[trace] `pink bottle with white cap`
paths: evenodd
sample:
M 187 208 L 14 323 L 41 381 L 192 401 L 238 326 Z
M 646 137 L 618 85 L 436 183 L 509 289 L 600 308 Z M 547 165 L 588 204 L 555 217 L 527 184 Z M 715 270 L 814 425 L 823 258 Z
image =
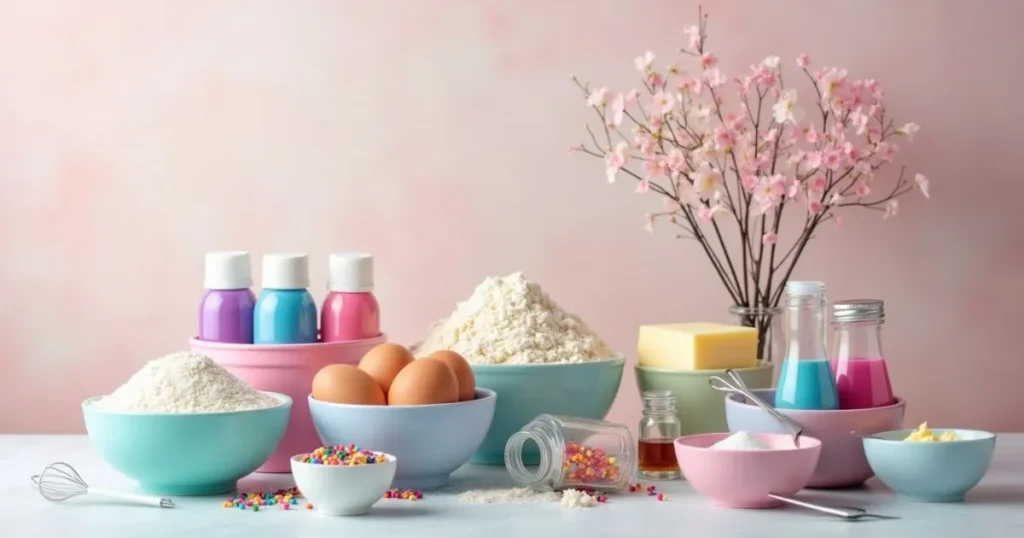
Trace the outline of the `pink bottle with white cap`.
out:
M 328 285 L 329 293 L 325 299 L 321 311 L 321 342 L 360 340 L 380 336 L 380 318 L 379 305 L 373 293 L 373 255 L 362 253 L 335 253 L 330 256 L 329 264 Z

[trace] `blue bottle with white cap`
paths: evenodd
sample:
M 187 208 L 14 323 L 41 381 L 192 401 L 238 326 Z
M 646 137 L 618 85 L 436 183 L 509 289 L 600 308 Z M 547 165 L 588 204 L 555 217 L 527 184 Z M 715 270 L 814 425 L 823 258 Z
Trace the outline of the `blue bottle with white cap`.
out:
M 780 370 L 774 406 L 781 409 L 834 410 L 840 407 L 834 378 L 825 348 L 825 284 L 817 281 L 791 281 L 786 284 L 788 324 L 788 348 Z
M 316 305 L 312 296 L 307 289 L 309 285 L 309 274 L 308 257 L 304 254 L 266 254 L 263 258 L 262 290 L 255 306 L 253 330 L 253 340 L 255 344 L 298 344 L 313 343 L 317 341 L 317 314 Z

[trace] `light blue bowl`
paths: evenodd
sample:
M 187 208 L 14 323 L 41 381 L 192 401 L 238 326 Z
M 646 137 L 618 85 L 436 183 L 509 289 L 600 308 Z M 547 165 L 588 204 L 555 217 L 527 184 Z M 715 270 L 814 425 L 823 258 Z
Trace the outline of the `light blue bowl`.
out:
M 491 388 L 499 395 L 492 426 L 471 461 L 476 464 L 504 465 L 505 446 L 509 437 L 539 415 L 546 414 L 580 417 L 599 420 L 605 417 L 613 403 L 621 382 L 625 360 L 621 355 L 609 359 L 576 363 L 533 364 L 515 365 L 498 364 L 494 365 L 472 364 L 477 384 Z M 524 447 L 523 458 L 525 464 L 532 465 L 539 463 L 539 451 L 534 444 Z
M 380 406 L 330 403 L 317 400 L 310 395 L 308 401 L 314 425 L 323 443 L 330 446 L 354 444 L 362 448 L 394 455 L 398 462 L 393 487 L 425 490 L 439 488 L 448 484 L 451 473 L 466 463 L 483 440 L 494 416 L 497 397 L 492 390 L 477 387 L 475 400 L 448 404 L 426 405 Z
M 957 441 L 924 443 L 903 441 L 913 430 L 898 430 L 875 434 L 875 438 L 867 438 L 863 440 L 866 457 L 876 476 L 887 486 L 901 495 L 911 499 L 926 502 L 955 502 L 963 500 L 966 493 L 980 482 L 990 466 L 995 446 L 995 434 L 983 431 L 955 429 L 931 429 L 937 436 L 948 431 L 952 432 L 961 440 Z
M 275 407 L 248 411 L 176 414 L 114 412 L 89 405 L 95 398 L 86 399 L 82 405 L 85 424 L 90 441 L 105 461 L 122 473 L 138 482 L 144 491 L 160 495 L 211 495 L 234 491 L 238 479 L 252 472 L 270 456 L 280 441 L 287 426 L 292 399 L 280 393 L 264 392 L 282 402 Z

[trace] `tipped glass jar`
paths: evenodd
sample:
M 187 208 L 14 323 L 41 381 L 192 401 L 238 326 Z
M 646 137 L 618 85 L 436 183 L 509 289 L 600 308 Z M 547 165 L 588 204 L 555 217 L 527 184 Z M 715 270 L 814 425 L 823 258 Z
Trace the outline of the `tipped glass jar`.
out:
M 679 478 L 680 470 L 675 453 L 674 440 L 681 435 L 681 425 L 676 413 L 676 399 L 668 390 L 643 392 L 643 417 L 639 425 L 638 460 L 638 474 L 641 479 L 665 480 Z
M 505 450 L 505 465 L 516 484 L 527 486 L 545 486 L 554 489 L 570 488 L 588 490 L 614 491 L 626 488 L 633 478 L 636 465 L 636 442 L 630 430 L 624 425 L 589 419 L 542 414 L 537 417 L 509 438 Z M 540 463 L 535 469 L 527 468 L 523 461 L 523 450 L 534 443 L 540 451 Z

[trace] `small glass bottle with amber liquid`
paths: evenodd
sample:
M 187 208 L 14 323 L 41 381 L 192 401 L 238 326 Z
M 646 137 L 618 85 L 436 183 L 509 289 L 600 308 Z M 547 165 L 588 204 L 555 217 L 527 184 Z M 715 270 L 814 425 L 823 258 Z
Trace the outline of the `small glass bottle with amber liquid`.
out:
M 681 426 L 676 414 L 676 406 L 675 397 L 668 391 L 648 391 L 643 393 L 643 417 L 639 426 L 638 459 L 638 473 L 641 478 L 651 480 L 667 480 L 681 477 L 675 453 L 674 440 L 681 435 Z

